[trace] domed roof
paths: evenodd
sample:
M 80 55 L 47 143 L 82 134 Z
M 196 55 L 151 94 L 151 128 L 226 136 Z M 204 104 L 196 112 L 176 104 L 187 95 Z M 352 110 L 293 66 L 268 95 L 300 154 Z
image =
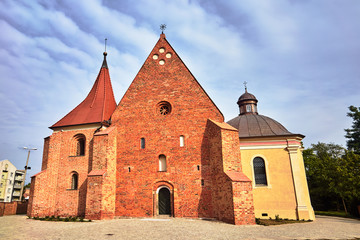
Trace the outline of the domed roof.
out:
M 278 122 L 266 116 L 253 114 L 249 114 L 247 115 L 240 115 L 229 121 L 227 123 L 235 128 L 239 130 L 239 137 L 255 137 L 274 136 L 295 135 L 290 132 L 282 125 Z
M 238 104 L 242 101 L 249 100 L 253 100 L 257 102 L 258 102 L 258 101 L 254 95 L 250 93 L 247 92 L 247 89 L 244 94 L 242 94 L 238 100 Z

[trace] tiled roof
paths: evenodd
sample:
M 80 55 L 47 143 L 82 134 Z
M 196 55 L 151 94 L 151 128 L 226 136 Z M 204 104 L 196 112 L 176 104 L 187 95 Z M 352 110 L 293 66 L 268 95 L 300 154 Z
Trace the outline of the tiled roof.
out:
M 111 83 L 109 72 L 106 60 L 106 54 L 108 53 L 104 52 L 104 58 L 101 69 L 93 86 L 87 97 L 80 104 L 64 117 L 59 121 L 50 127 L 51 129 L 59 127 L 69 126 L 92 123 L 99 123 L 105 120 L 109 120 L 112 114 L 116 107 L 116 104 Z
M 278 122 L 268 117 L 262 115 L 252 114 L 246 115 L 241 115 L 227 122 L 230 125 L 239 130 L 239 137 L 251 137 L 270 136 L 274 136 L 295 135 L 290 132 L 282 125 Z

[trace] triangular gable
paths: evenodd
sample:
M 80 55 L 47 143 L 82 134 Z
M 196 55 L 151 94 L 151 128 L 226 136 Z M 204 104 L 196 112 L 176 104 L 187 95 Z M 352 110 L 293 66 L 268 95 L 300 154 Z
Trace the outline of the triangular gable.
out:
M 212 109 L 216 116 L 216 120 L 222 122 L 224 118 L 221 112 L 195 78 L 181 59 L 166 39 L 165 34 L 161 34 L 160 38 L 145 61 L 143 65 L 128 89 L 119 103 L 111 121 L 116 122 L 117 118 L 121 116 L 120 112 L 131 105 L 135 108 L 143 107 L 136 104 L 142 101 L 150 101 L 154 104 L 161 100 L 174 102 L 174 107 L 182 105 L 182 103 L 192 103 L 195 111 L 200 108 Z M 196 101 L 187 97 L 188 94 L 196 98 Z

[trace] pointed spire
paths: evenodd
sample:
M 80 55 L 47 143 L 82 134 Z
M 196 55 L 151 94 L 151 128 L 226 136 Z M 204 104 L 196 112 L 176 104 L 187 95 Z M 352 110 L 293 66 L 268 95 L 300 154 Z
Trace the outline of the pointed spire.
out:
M 108 69 L 107 61 L 106 60 L 107 52 L 106 51 L 102 54 L 104 55 L 104 59 L 102 64 L 102 68 L 104 68 Z
M 100 71 L 92 88 L 86 98 L 75 108 L 59 121 L 50 127 L 51 129 L 60 127 L 77 125 L 93 123 L 100 123 L 109 120 L 112 114 L 116 107 L 116 104 L 111 83 L 109 72 L 107 65 L 106 58 L 107 54 L 105 50 L 104 55 L 104 60 L 100 69 Z
M 105 38 L 105 49 L 103 55 L 104 55 L 104 59 L 102 64 L 102 68 L 107 68 L 108 69 L 106 58 L 107 54 L 106 50 L 107 38 Z

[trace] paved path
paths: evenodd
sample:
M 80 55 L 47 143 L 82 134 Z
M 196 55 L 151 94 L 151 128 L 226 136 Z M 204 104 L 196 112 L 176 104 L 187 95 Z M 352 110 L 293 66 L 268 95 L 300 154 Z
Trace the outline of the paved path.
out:
M 218 222 L 195 219 L 179 219 L 175 218 L 165 219 L 122 219 L 95 221 L 87 223 L 75 222 L 49 222 L 32 220 L 23 215 L 8 216 L 0 217 L 0 239 L 110 239 L 154 239 L 158 240 L 165 239 L 189 239 L 193 240 L 200 239 L 301 239 L 360 239 L 360 221 L 358 220 L 331 217 L 317 216 L 317 220 L 310 223 L 292 224 L 273 226 L 237 226 Z

